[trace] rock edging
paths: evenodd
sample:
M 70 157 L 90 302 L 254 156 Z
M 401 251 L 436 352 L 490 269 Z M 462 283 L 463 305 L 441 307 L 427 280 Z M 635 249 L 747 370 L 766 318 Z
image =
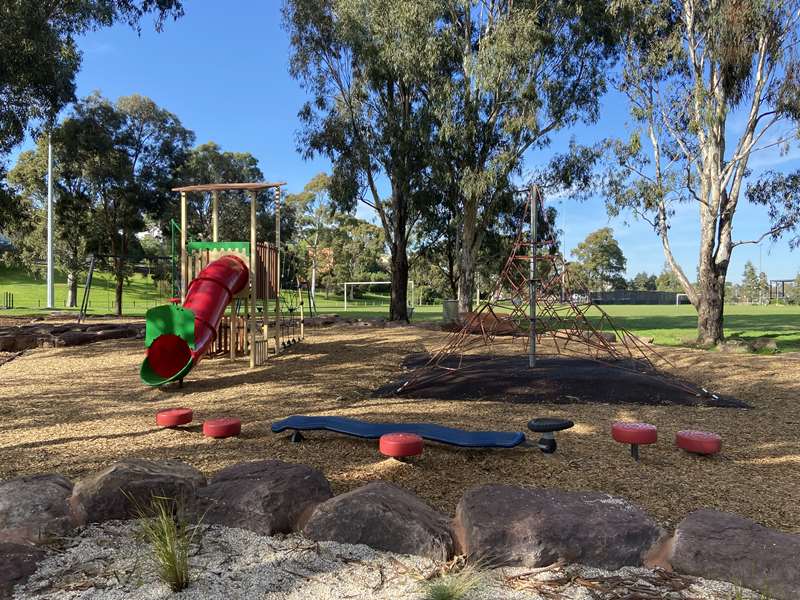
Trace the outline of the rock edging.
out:
M 690 575 L 723 580 L 764 592 L 777 600 L 791 600 L 800 588 L 800 572 L 795 565 L 800 551 L 800 535 L 772 530 L 737 515 L 707 509 L 690 513 L 669 537 L 644 510 L 619 497 L 592 492 L 574 492 L 503 485 L 484 485 L 467 490 L 458 504 L 453 522 L 410 492 L 388 482 L 376 481 L 335 497 L 325 476 L 311 467 L 275 460 L 239 463 L 223 469 L 208 481 L 192 466 L 176 460 L 152 461 L 130 457 L 73 484 L 58 474 L 27 476 L 0 482 L 0 598 L 8 597 L 14 586 L 26 580 L 47 553 L 37 546 L 87 523 L 135 517 L 137 503 L 145 506 L 154 494 L 180 499 L 191 515 L 205 515 L 206 522 L 245 529 L 261 534 L 301 532 L 310 539 L 367 545 L 379 550 L 418 555 L 444 562 L 458 552 L 489 565 L 547 566 L 556 562 L 575 563 L 615 570 L 624 566 L 657 565 Z

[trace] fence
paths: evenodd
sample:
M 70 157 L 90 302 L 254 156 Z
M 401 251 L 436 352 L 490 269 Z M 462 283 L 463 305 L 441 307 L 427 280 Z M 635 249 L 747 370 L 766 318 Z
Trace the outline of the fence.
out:
M 676 292 L 651 291 L 615 290 L 606 292 L 589 292 L 591 302 L 602 305 L 620 304 L 639 305 L 676 305 Z

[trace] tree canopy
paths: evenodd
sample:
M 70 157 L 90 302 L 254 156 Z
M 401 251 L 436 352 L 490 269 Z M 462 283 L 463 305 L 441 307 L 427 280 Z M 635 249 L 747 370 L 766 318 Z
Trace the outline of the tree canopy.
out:
M 571 2 L 444 0 L 438 3 L 437 25 L 433 30 L 431 41 L 423 45 L 423 51 L 430 52 L 442 66 L 428 87 L 428 97 L 435 120 L 436 137 L 433 143 L 433 177 L 439 179 L 440 196 L 455 218 L 450 226 L 457 232 L 457 259 L 455 263 L 460 311 L 469 310 L 472 300 L 477 259 L 486 236 L 502 212 L 513 212 L 514 178 L 521 175 L 525 152 L 547 146 L 553 133 L 578 122 L 594 122 L 598 117 L 599 100 L 606 88 L 606 73 L 615 58 L 617 36 L 604 2 L 594 0 Z
M 24 214 L 24 209 L 3 184 L 5 177 L 5 158 L 13 147 L 21 143 L 32 125 L 53 123 L 59 111 L 75 99 L 75 76 L 80 67 L 82 57 L 74 39 L 88 31 L 120 22 L 136 27 L 147 13 L 155 15 L 155 25 L 158 30 L 169 17 L 177 18 L 183 14 L 181 0 L 100 0 L 67 2 L 34 0 L 4 0 L 0 5 L 0 55 L 2 59 L 0 70 L 0 227 L 12 220 L 18 221 Z
M 615 161 L 605 183 L 611 215 L 628 208 L 652 225 L 661 242 L 667 263 L 698 312 L 698 339 L 704 343 L 718 343 L 723 337 L 723 311 L 726 279 L 732 253 L 737 246 L 780 235 L 796 227 L 800 219 L 799 176 L 766 172 L 755 182 L 747 183 L 753 155 L 788 145 L 797 134 L 800 115 L 800 68 L 795 51 L 798 41 L 798 1 L 714 0 L 699 2 L 689 0 L 617 0 L 611 9 L 627 19 L 624 66 L 619 86 L 628 99 L 636 125 L 628 139 L 613 142 Z M 683 203 L 696 203 L 699 216 L 698 281 L 692 282 L 672 252 L 670 231 L 674 214 Z M 773 225 L 755 240 L 736 240 L 733 236 L 734 218 L 744 196 L 765 207 Z M 742 121 L 741 127 L 731 127 L 734 116 Z
M 610 227 L 605 227 L 590 233 L 572 252 L 573 256 L 577 259 L 579 272 L 592 290 L 605 291 L 611 289 L 623 289 L 627 286 L 623 276 L 626 267 L 627 261 Z

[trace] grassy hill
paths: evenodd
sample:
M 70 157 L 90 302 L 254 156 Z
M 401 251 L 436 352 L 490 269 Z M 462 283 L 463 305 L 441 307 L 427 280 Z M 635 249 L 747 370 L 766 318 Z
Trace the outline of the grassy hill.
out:
M 46 310 L 46 280 L 42 277 L 37 277 L 21 269 L 11 269 L 0 266 L 0 302 L 4 292 L 14 293 L 14 310 L 0 310 L 1 315 L 33 314 Z M 123 309 L 126 315 L 143 315 L 148 308 L 164 303 L 169 296 L 161 293 L 152 280 L 140 274 L 134 274 L 125 287 L 123 295 Z M 114 301 L 114 281 L 111 274 L 95 271 L 92 288 L 89 299 L 89 312 L 93 314 L 107 314 L 115 312 Z M 59 310 L 76 310 L 66 308 L 67 291 L 66 276 L 56 270 L 55 277 L 55 308 Z M 85 281 L 79 281 L 77 302 L 80 303 L 83 296 Z

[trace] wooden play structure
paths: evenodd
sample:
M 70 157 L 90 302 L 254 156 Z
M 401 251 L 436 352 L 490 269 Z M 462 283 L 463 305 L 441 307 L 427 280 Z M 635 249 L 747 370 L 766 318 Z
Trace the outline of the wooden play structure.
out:
M 217 329 L 217 335 L 208 348 L 208 356 L 228 356 L 232 359 L 248 354 L 251 368 L 265 363 L 268 358 L 304 337 L 303 305 L 300 301 L 298 314 L 285 315 L 281 302 L 281 284 L 280 280 L 281 258 L 280 252 L 281 242 L 280 224 L 281 206 L 281 188 L 286 182 L 272 183 L 261 182 L 193 185 L 174 188 L 180 195 L 180 303 L 185 301 L 189 283 L 210 263 L 224 255 L 236 255 L 249 266 L 249 284 L 235 296 L 229 307 L 229 314 L 222 317 Z M 232 191 L 244 192 L 250 196 L 250 241 L 219 241 L 219 194 Z M 188 197 L 190 193 L 211 194 L 211 241 L 187 241 Z M 274 195 L 275 209 L 275 242 L 258 241 L 256 219 L 259 193 L 270 189 Z

